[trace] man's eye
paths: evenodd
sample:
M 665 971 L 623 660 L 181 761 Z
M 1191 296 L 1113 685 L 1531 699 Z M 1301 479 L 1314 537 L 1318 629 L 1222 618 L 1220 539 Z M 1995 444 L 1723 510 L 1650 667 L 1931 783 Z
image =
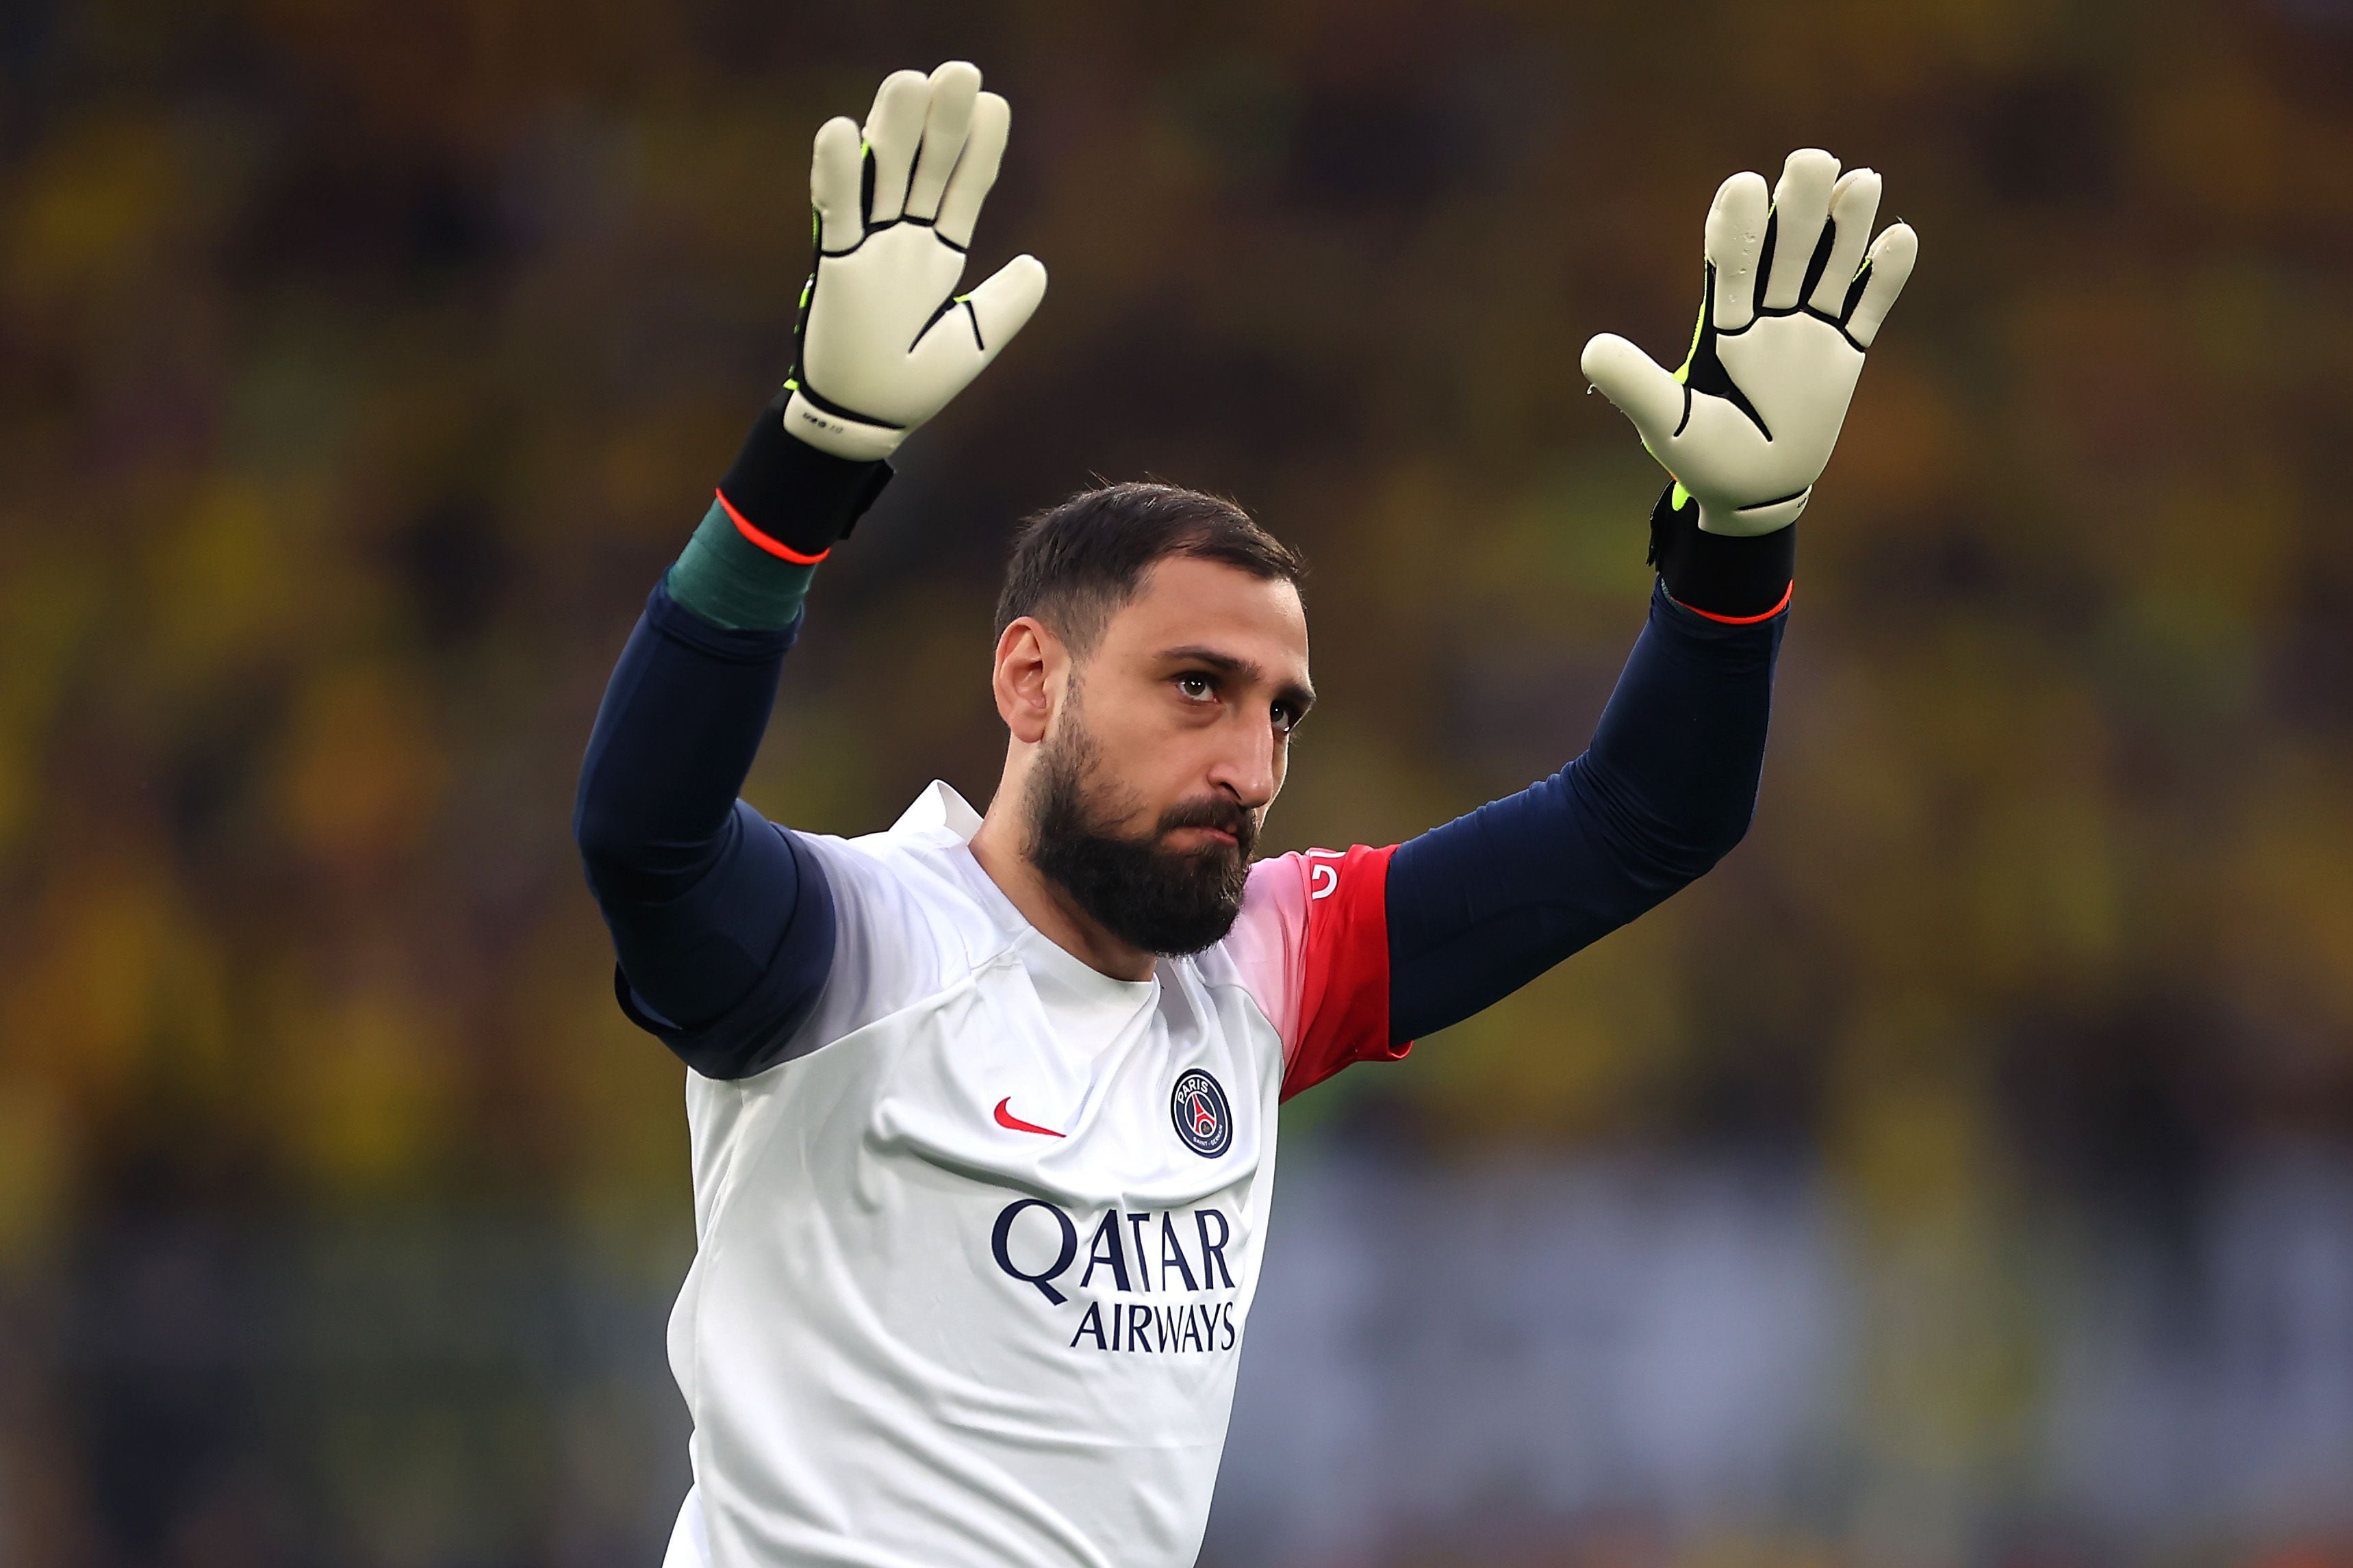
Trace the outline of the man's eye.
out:
M 1272 706 L 1271 714 L 1273 726 L 1277 732 L 1288 735 L 1295 727 L 1300 716 L 1297 710 L 1286 703 L 1278 703 Z
M 1189 699 L 1196 700 L 1203 700 L 1214 694 L 1215 687 L 1213 680 L 1208 676 L 1198 674 L 1187 674 L 1176 677 L 1176 683 L 1180 690 Z

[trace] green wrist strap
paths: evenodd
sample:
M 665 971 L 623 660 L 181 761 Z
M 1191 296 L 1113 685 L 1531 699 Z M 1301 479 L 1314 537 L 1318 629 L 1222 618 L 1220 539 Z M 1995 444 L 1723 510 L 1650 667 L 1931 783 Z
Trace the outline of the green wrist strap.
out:
M 763 551 L 742 535 L 723 506 L 715 499 L 681 556 L 664 580 L 671 599 L 701 617 L 725 630 L 772 630 L 789 626 L 798 615 L 816 569 L 815 564 L 792 563 Z

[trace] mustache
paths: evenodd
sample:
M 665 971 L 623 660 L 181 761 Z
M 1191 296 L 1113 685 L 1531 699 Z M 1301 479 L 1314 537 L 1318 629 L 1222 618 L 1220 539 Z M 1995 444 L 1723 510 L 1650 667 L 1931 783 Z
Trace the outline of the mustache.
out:
M 1222 830 L 1234 837 L 1238 850 L 1246 856 L 1254 846 L 1258 826 L 1254 813 L 1228 797 L 1206 796 L 1178 804 L 1162 815 L 1155 836 L 1161 838 L 1175 831 L 1194 826 Z

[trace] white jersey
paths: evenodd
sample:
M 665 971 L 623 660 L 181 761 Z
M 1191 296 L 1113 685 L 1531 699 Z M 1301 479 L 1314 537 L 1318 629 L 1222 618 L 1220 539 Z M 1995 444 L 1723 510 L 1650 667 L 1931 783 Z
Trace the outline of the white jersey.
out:
M 946 784 L 934 784 L 890 831 L 851 840 L 806 836 L 832 887 L 839 934 L 829 979 L 778 1066 L 740 1081 L 688 1076 L 698 1255 L 670 1319 L 670 1361 L 692 1415 L 694 1480 L 665 1568 L 1187 1568 L 1206 1521 L 1267 1228 L 1280 1098 L 1357 1059 L 1402 1055 L 1388 1044 L 1383 849 L 1287 856 L 1253 866 L 1240 917 L 1226 940 L 1134 984 L 1103 976 L 1029 926 L 966 847 L 980 819 Z

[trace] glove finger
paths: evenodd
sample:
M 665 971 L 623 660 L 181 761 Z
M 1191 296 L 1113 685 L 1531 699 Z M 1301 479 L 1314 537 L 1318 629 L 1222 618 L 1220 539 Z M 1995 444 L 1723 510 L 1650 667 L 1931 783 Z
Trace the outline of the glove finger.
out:
M 1587 379 L 1630 420 L 1653 455 L 1659 453 L 1682 422 L 1687 395 L 1684 386 L 1638 347 L 1617 334 L 1597 334 L 1585 345 L 1579 365 Z
M 944 405 L 984 369 L 1029 320 L 1045 291 L 1046 271 L 1035 258 L 1024 255 L 1016 258 L 967 294 L 957 297 L 912 346 L 905 367 L 913 383 L 927 389 L 923 401 L 933 409 Z
M 1839 175 L 1838 161 L 1820 149 L 1801 149 L 1789 154 L 1774 195 L 1773 216 L 1775 233 L 1774 255 L 1762 295 L 1763 308 L 1786 310 L 1797 307 L 1830 210 L 1832 189 Z
M 1860 167 L 1842 175 L 1833 189 L 1830 204 L 1830 220 L 1835 235 L 1823 271 L 1807 302 L 1812 309 L 1835 317 L 1841 314 L 1845 299 L 1868 244 L 1882 190 L 1881 177 L 1873 171 Z
M 1762 177 L 1750 171 L 1731 176 L 1719 187 L 1708 214 L 1704 233 L 1704 255 L 1716 269 L 1714 312 L 1715 325 L 1722 331 L 1738 331 L 1749 326 L 1756 310 L 1756 271 L 1771 200 Z
M 864 127 L 864 139 L 873 162 L 870 226 L 897 220 L 903 209 L 910 174 L 921 142 L 930 95 L 930 82 L 921 72 L 903 70 L 892 73 L 881 85 Z
M 940 237 L 960 247 L 968 247 L 981 206 L 997 177 L 1009 132 L 1009 107 L 1003 97 L 985 90 L 976 96 L 962 154 L 949 180 L 938 211 L 935 231 Z
M 1897 222 L 1882 234 L 1870 248 L 1862 276 L 1856 279 L 1857 294 L 1849 295 L 1855 301 L 1846 321 L 1846 330 L 1855 342 L 1869 350 L 1881 325 L 1912 274 L 1917 253 L 1916 233 L 1906 224 Z
M 820 218 L 819 249 L 834 255 L 853 248 L 864 236 L 860 205 L 860 156 L 859 126 L 846 117 L 836 117 L 820 127 L 814 141 L 810 182 L 812 205 Z
M 966 298 L 986 363 L 1029 322 L 1047 289 L 1048 271 L 1035 257 L 1023 253 L 1013 259 L 973 289 Z
M 936 216 L 944 190 L 965 146 L 982 74 L 967 61 L 948 61 L 937 68 L 930 76 L 930 100 L 919 153 L 906 198 L 905 216 L 928 221 Z

